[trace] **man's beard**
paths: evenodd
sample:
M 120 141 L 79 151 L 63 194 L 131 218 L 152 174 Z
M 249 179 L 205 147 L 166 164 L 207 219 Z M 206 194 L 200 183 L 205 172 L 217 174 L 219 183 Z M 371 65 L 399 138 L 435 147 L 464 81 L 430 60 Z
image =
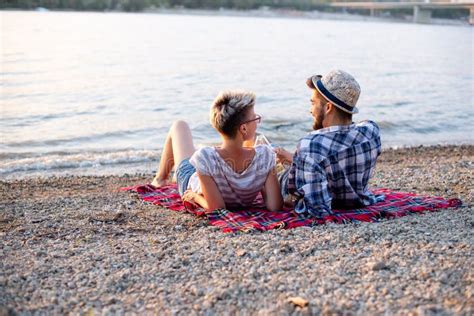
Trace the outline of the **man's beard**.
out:
M 325 116 L 324 110 L 321 106 L 320 109 L 315 118 L 313 124 L 313 128 L 314 130 L 318 130 L 323 128 L 323 123 Z

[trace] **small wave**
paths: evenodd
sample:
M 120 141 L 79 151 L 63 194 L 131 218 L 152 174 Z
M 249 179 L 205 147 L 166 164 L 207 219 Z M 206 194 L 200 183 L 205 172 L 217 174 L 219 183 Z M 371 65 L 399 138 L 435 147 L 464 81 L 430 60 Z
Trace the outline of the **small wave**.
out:
M 72 112 L 65 112 L 57 113 L 42 115 L 29 115 L 21 117 L 8 117 L 0 118 L 0 124 L 7 126 L 31 126 L 34 124 L 41 123 L 45 121 L 56 119 L 60 119 L 79 116 L 88 115 L 93 115 L 97 113 L 93 111 L 82 111 L 76 112 L 70 111 Z
M 23 99 L 26 98 L 33 98 L 44 97 L 48 95 L 47 93 L 31 93 L 29 94 L 12 94 L 10 95 L 6 94 L 2 95 L 2 99 L 5 100 Z
M 302 120 L 298 120 L 290 118 L 265 118 L 265 121 L 263 121 L 271 126 L 288 125 L 293 125 L 298 124 L 302 122 Z
M 378 104 L 374 107 L 379 108 L 390 108 L 401 107 L 406 106 L 412 104 L 412 102 L 406 101 L 400 101 L 398 102 L 386 104 Z
M 383 120 L 379 120 L 381 121 L 377 121 L 378 126 L 383 129 L 393 129 L 397 127 L 398 125 L 396 123 L 389 121 Z
M 8 59 L 3 61 L 3 64 L 9 64 L 26 63 L 30 63 L 43 62 L 47 62 L 50 60 L 47 58 L 19 58 L 21 59 L 16 59 L 8 60 Z
M 412 102 L 406 101 L 402 101 L 394 103 L 395 106 L 403 106 L 407 105 L 412 104 Z
M 259 96 L 257 98 L 257 103 L 260 104 L 271 103 L 273 104 L 278 103 L 289 102 L 293 102 L 297 100 L 297 98 L 288 96 L 288 97 L 281 96 L 277 97 Z
M 13 76 L 30 75 L 34 75 L 43 74 L 46 72 L 42 71 L 12 71 L 8 72 L 8 71 L 6 72 L 2 72 L 1 76 Z
M 129 130 L 125 130 L 109 132 L 84 136 L 75 137 L 59 139 L 49 139 L 38 141 L 29 140 L 25 141 L 4 143 L 2 147 L 11 148 L 32 147 L 55 146 L 91 142 L 96 142 L 100 140 L 111 138 L 123 137 L 127 137 L 131 135 L 142 134 L 147 134 L 161 130 L 156 128 L 142 128 L 144 129 Z
M 123 164 L 142 163 L 155 161 L 158 157 L 158 152 L 147 150 L 124 150 L 126 151 L 106 152 L 95 152 L 71 154 L 64 154 L 58 153 L 32 157 L 25 157 L 3 161 L 0 161 L 0 175 L 5 175 L 17 172 L 54 170 L 61 169 L 88 168 Z
M 412 73 L 410 72 L 404 71 L 406 72 L 388 72 L 382 75 L 382 77 L 393 77 L 400 76 L 409 75 Z
M 438 132 L 442 131 L 441 130 L 439 127 L 435 126 L 424 126 L 420 127 L 411 127 L 410 130 L 418 134 L 428 134 Z

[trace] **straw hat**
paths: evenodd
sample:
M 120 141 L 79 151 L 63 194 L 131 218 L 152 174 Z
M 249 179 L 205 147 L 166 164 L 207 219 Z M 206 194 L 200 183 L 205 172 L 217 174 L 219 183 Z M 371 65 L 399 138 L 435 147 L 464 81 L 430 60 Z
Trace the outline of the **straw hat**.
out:
M 353 76 L 341 70 L 333 70 L 324 76 L 318 75 L 314 75 L 307 80 L 307 84 L 310 88 L 318 90 L 325 99 L 333 104 L 342 111 L 352 114 L 358 113 L 358 109 L 356 106 L 361 90 L 359 85 Z

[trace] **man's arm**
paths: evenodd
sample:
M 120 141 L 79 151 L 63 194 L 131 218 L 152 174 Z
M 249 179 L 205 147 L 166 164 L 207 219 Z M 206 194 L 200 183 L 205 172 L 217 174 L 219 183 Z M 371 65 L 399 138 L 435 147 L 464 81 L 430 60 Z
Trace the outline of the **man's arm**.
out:
M 274 149 L 274 151 L 277 157 L 277 162 L 282 164 L 285 165 L 291 164 L 293 161 L 293 155 L 292 153 L 287 151 L 283 148 L 282 147 L 278 147 Z

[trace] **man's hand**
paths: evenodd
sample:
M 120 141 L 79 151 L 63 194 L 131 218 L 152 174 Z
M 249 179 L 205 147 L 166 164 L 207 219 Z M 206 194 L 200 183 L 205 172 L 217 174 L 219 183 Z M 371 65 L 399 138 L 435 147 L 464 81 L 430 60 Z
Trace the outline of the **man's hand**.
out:
M 293 161 L 293 154 L 287 151 L 281 147 L 278 147 L 274 149 L 275 154 L 276 152 L 277 158 L 277 162 L 283 164 L 291 164 Z

